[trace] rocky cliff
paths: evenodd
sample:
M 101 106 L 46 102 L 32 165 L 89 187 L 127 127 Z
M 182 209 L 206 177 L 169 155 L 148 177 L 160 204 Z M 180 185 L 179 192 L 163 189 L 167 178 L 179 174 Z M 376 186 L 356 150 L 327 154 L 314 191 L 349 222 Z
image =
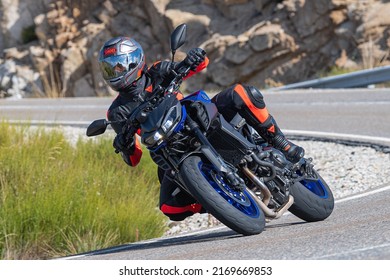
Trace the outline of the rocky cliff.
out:
M 98 71 L 96 57 L 103 42 L 113 36 L 124 35 L 131 36 L 141 43 L 146 53 L 148 63 L 158 60 L 169 59 L 169 34 L 178 24 L 187 23 L 188 41 L 179 54 L 178 59 L 182 58 L 190 47 L 200 46 L 206 50 L 211 61 L 207 71 L 188 80 L 185 88 L 192 90 L 199 88 L 218 90 L 237 82 L 253 84 L 261 88 L 301 81 L 316 77 L 334 67 L 352 69 L 367 68 L 389 64 L 390 30 L 390 1 L 368 0 L 278 0 L 120 0 L 87 0 L 83 1 L 61 0 L 0 0 L 0 97 L 63 96 L 103 96 L 114 94 L 105 85 Z

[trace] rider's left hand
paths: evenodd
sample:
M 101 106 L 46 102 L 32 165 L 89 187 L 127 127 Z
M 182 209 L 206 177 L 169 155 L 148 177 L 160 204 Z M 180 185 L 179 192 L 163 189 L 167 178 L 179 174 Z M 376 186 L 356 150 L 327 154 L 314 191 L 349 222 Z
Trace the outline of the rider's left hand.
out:
M 191 70 L 195 70 L 199 65 L 201 63 L 205 60 L 205 57 L 206 53 L 203 49 L 199 48 L 192 48 L 187 54 L 186 58 L 184 59 L 184 63 L 192 68 L 191 69 Z

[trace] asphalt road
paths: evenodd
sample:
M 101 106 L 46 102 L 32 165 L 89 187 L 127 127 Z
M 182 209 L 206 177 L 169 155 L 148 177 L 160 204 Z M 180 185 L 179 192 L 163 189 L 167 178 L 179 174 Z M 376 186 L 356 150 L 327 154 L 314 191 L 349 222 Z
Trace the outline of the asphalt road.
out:
M 303 130 L 341 133 L 390 138 L 390 89 L 340 89 L 338 90 L 317 90 L 274 92 L 266 92 L 265 97 L 270 113 L 273 114 L 281 127 L 296 130 Z
M 224 227 L 192 235 L 130 244 L 74 258 L 79 259 L 390 259 L 390 191 L 388 186 L 378 186 L 379 192 L 337 203 L 333 213 L 326 221 L 315 223 L 306 223 L 292 215 L 287 215 L 276 221 L 272 221 L 260 235 L 245 237 L 239 235 Z M 364 138 L 390 144 L 390 90 L 361 89 L 357 90 L 314 90 L 279 92 L 263 92 L 270 112 L 275 118 L 282 129 L 314 132 L 358 135 Z M 105 112 L 113 98 L 83 99 L 44 99 L 0 100 L 0 118 L 16 121 L 24 120 L 65 123 L 77 123 L 83 126 L 95 119 L 105 117 Z
M 177 259 L 182 260 L 201 259 L 235 260 L 233 259 L 246 260 L 261 259 L 265 260 L 352 259 L 390 259 L 390 209 L 389 205 L 390 185 L 365 196 L 336 203 L 334 211 L 327 220 L 315 223 L 307 223 L 290 214 L 284 216 L 278 220 L 271 221 L 260 235 L 250 236 L 242 236 L 225 227 L 220 227 L 211 231 L 202 231 L 188 236 L 152 240 L 145 243 L 140 242 L 94 252 L 73 258 L 78 259 L 149 260 L 164 260 Z

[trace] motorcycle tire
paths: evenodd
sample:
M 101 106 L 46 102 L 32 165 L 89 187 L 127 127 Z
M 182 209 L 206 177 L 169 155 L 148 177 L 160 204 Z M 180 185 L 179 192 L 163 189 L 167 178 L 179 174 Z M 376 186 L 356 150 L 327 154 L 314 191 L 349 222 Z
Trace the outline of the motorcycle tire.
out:
M 332 212 L 334 208 L 334 198 L 331 190 L 327 184 L 321 176 L 313 169 L 313 178 L 306 179 L 296 183 L 290 187 L 290 194 L 294 197 L 294 201 L 293 205 L 289 209 L 289 211 L 296 216 L 308 222 L 312 222 L 321 221 L 329 217 Z
M 261 233 L 265 226 L 265 218 L 264 214 L 250 193 L 246 189 L 239 191 L 232 188 L 226 182 L 222 174 L 217 171 L 211 164 L 197 156 L 189 156 L 183 163 L 180 172 L 180 174 L 188 190 L 201 205 L 211 214 L 221 222 L 238 233 L 245 235 L 252 235 Z

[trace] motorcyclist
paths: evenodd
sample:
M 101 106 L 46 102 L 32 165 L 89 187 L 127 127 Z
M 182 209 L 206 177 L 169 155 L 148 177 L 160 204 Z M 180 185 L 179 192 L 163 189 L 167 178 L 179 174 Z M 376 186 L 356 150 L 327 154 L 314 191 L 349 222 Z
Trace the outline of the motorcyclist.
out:
M 158 61 L 148 68 L 145 62 L 145 57 L 142 47 L 133 38 L 125 37 L 116 37 L 105 42 L 99 53 L 99 65 L 104 79 L 111 88 L 119 93 L 107 111 L 107 120 L 113 121 L 126 119 L 129 115 L 158 85 L 167 86 L 172 79 L 171 70 L 178 70 L 183 67 L 192 67 L 186 78 L 206 68 L 209 62 L 202 49 L 198 48 L 191 49 L 184 60 L 179 62 Z M 268 112 L 261 92 L 255 87 L 240 84 L 236 84 L 224 90 L 215 96 L 212 100 L 216 105 L 220 113 L 229 121 L 238 113 L 267 141 L 276 148 L 282 151 L 291 162 L 298 162 L 304 155 L 304 149 L 287 140 L 274 119 Z M 195 213 L 203 212 L 202 206 L 195 201 L 191 196 L 177 186 L 172 180 L 170 171 L 165 172 L 159 168 L 158 173 L 161 184 L 160 193 L 160 210 L 172 220 L 181 220 Z M 141 147 L 137 137 L 126 137 L 126 133 L 120 123 L 113 123 L 112 126 L 117 134 L 113 142 L 114 149 L 121 154 L 123 159 L 129 166 L 136 166 L 139 162 L 142 155 Z M 182 95 L 178 93 L 176 98 L 181 99 Z

